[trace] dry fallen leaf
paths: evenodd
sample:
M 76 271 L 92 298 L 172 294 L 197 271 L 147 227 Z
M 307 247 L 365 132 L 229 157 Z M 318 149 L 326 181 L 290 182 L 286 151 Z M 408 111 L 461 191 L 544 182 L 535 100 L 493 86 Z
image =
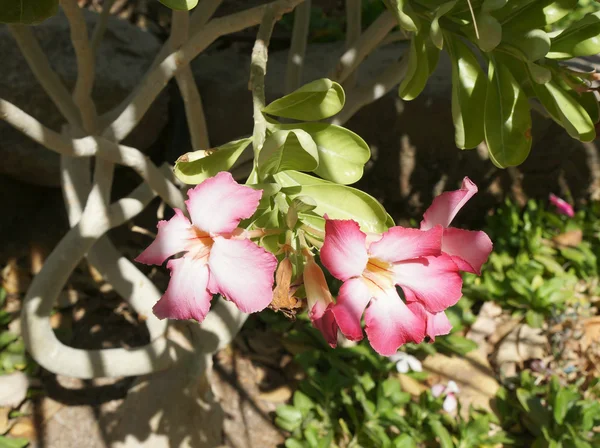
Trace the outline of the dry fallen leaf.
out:
M 471 327 L 466 337 L 474 341 L 478 344 L 478 348 L 483 354 L 487 354 L 490 349 L 487 340 L 495 331 L 500 322 L 500 317 L 502 314 L 502 308 L 494 302 L 485 302 L 481 308 L 476 320 Z
M 506 335 L 499 344 L 494 356 L 494 360 L 499 369 L 507 375 L 510 376 L 516 372 L 516 366 L 521 364 L 526 361 L 533 359 L 543 359 L 548 352 L 548 341 L 541 329 L 535 329 L 525 324 L 521 324 L 514 327 L 511 332 Z
M 582 321 L 584 332 L 581 342 L 581 348 L 583 352 L 587 351 L 592 344 L 600 344 L 600 316 L 596 316 L 585 319 Z
M 269 307 L 275 311 L 280 311 L 288 317 L 293 318 L 302 305 L 302 301 L 295 297 L 294 294 L 299 287 L 291 285 L 293 268 L 290 260 L 286 256 L 280 263 L 276 272 L 276 285 L 273 294 L 273 299 Z
M 274 403 L 284 403 L 292 397 L 292 390 L 288 385 L 284 385 L 273 390 L 260 393 L 258 396 L 259 399 Z
M 455 356 L 449 357 L 438 353 L 425 359 L 423 363 L 423 369 L 438 377 L 435 382 L 444 384 L 451 380 L 455 381 L 459 387 L 460 391 L 457 395 L 462 407 L 461 414 L 467 418 L 470 405 L 490 411 L 492 410 L 491 404 L 500 386 L 485 356 L 475 350 L 462 357 Z
M 18 438 L 25 438 L 31 440 L 36 439 L 36 432 L 34 423 L 31 417 L 26 416 L 24 417 L 20 417 L 10 430 L 8 434 L 13 437 Z
M 30 281 L 30 276 L 20 268 L 15 258 L 9 259 L 7 264 L 1 272 L 2 282 L 2 287 L 10 294 L 14 294 L 25 293 L 29 287 Z
M 398 374 L 398 377 L 402 390 L 409 393 L 413 396 L 417 397 L 423 392 L 428 389 L 425 385 L 411 377 L 405 374 Z
M 575 229 L 577 230 L 568 231 L 564 233 L 557 235 L 552 238 L 553 242 L 558 246 L 563 247 L 575 247 L 582 243 L 583 234 L 581 229 Z
M 15 372 L 10 374 L 0 376 L 0 406 L 12 407 L 16 407 L 25 399 L 29 384 L 29 379 L 23 372 Z
M 12 408 L 8 407 L 0 407 L 0 434 L 4 434 L 10 429 L 9 414 Z

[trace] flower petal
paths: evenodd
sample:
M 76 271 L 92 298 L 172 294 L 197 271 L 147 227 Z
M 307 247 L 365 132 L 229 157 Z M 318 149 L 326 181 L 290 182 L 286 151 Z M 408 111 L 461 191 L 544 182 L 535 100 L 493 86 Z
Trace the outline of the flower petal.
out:
M 410 355 L 407 359 L 410 369 L 415 372 L 422 372 L 422 363 L 415 357 Z
M 432 386 L 431 391 L 432 395 L 437 398 L 443 394 L 445 390 L 445 386 L 444 386 L 441 384 L 434 384 L 436 385 Z
M 161 265 L 166 259 L 175 254 L 184 251 L 188 248 L 190 240 L 195 236 L 192 230 L 190 222 L 183 214 L 181 210 L 175 209 L 175 214 L 169 221 L 163 220 L 159 221 L 157 226 L 158 230 L 157 236 L 153 242 L 134 260 L 144 264 L 153 265 Z
M 277 260 L 274 255 L 266 251 L 248 239 L 241 240 L 227 239 L 218 236 L 214 241 L 208 261 L 210 272 L 209 290 L 214 293 L 220 293 L 235 303 L 242 312 L 250 313 L 262 310 L 268 306 L 272 300 L 272 291 L 274 280 L 274 273 L 277 266 Z
M 456 410 L 457 406 L 457 400 L 454 394 L 448 394 L 444 400 L 443 405 L 443 409 L 448 413 L 452 413 Z
M 367 265 L 368 259 L 366 244 L 366 235 L 360 229 L 358 223 L 352 220 L 331 220 L 327 219 L 325 226 L 325 237 L 323 246 L 320 253 L 321 260 L 323 264 L 333 276 L 343 281 L 361 275 Z
M 408 294 L 406 290 L 410 289 L 418 301 L 423 304 L 424 308 L 431 313 L 437 313 L 457 303 L 462 294 L 462 280 L 457 267 L 449 255 L 442 255 L 438 257 L 426 257 L 415 260 L 397 263 L 394 264 L 394 281 Z
M 186 203 L 193 225 L 203 231 L 213 234 L 219 234 L 231 232 L 238 226 L 240 220 L 251 217 L 257 209 L 263 190 L 255 190 L 249 187 L 237 183 L 229 172 L 220 172 L 215 176 L 206 180 L 194 188 L 188 191 L 188 199 Z
M 362 278 L 353 278 L 345 282 L 340 289 L 337 300 L 337 302 L 333 308 L 333 312 L 341 332 L 350 340 L 357 341 L 363 339 L 363 334 L 361 324 L 361 318 L 364 311 L 371 298 L 371 294 L 369 289 Z
M 320 331 L 325 339 L 332 348 L 336 348 L 337 344 L 338 326 L 333 311 L 334 303 L 330 303 L 323 311 L 317 304 L 309 313 L 309 317 L 314 327 Z
M 440 224 L 444 227 L 448 227 L 451 222 L 458 212 L 464 205 L 478 190 L 476 185 L 467 177 L 464 177 L 461 189 L 453 191 L 444 192 L 436 197 L 429 208 L 425 212 L 420 226 L 421 230 L 426 230 L 430 229 L 436 225 Z
M 450 333 L 452 326 L 446 315 L 443 311 L 435 314 L 427 312 L 419 301 L 410 302 L 409 303 L 407 298 L 407 305 L 415 314 L 421 310 L 425 313 L 427 323 L 425 333 L 431 340 L 433 342 L 436 336 L 446 335 Z
M 399 360 L 396 364 L 396 368 L 399 373 L 408 373 L 410 369 L 408 360 L 406 359 L 401 359 L 403 360 Z
M 551 193 L 549 197 L 551 203 L 556 207 L 558 212 L 572 218 L 575 214 L 572 205 L 571 205 L 561 198 Z
M 388 230 L 379 241 L 371 244 L 368 251 L 370 256 L 389 262 L 394 262 L 428 256 L 436 256 L 441 254 L 443 226 L 436 226 L 429 230 L 423 231 L 418 229 L 404 228 L 396 225 Z
M 366 333 L 373 349 L 381 355 L 388 356 L 395 354 L 399 347 L 408 342 L 420 343 L 424 339 L 426 321 L 423 315 L 415 315 L 399 297 L 397 291 L 393 289 L 374 297 L 365 313 Z
M 450 380 L 447 385 L 446 388 L 445 393 L 449 394 L 452 393 L 459 393 L 460 391 L 459 387 L 458 386 L 455 381 L 451 380 Z
M 472 231 L 454 228 L 451 227 L 444 230 L 442 245 L 442 251 L 452 256 L 453 261 L 455 262 L 460 270 L 473 273 L 480 275 L 482 266 L 487 260 L 493 248 L 493 243 L 485 232 L 481 231 Z
M 174 319 L 194 319 L 201 323 L 209 311 L 212 295 L 207 288 L 209 277 L 208 267 L 204 261 L 195 260 L 185 256 L 181 258 L 170 260 L 167 265 L 172 274 L 166 292 L 153 308 L 154 314 L 161 319 L 167 318 Z

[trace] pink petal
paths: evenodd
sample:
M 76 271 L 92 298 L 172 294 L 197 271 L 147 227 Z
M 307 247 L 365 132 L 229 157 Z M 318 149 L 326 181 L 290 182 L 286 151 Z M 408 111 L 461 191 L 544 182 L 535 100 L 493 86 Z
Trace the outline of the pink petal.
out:
M 371 345 L 375 351 L 384 356 L 395 354 L 399 347 L 408 342 L 420 343 L 424 338 L 426 321 L 424 314 L 414 314 L 399 297 L 395 289 L 379 295 L 372 300 L 365 314 L 366 332 Z
M 321 260 L 323 264 L 333 276 L 343 281 L 361 275 L 367 265 L 368 259 L 366 244 L 366 235 L 360 229 L 358 223 L 352 220 L 331 220 L 327 219 L 325 226 L 325 237 L 323 246 L 320 253 Z
M 204 261 L 194 260 L 192 257 L 184 257 L 170 260 L 167 265 L 172 274 L 166 292 L 153 308 L 154 314 L 161 319 L 167 318 L 174 319 L 194 319 L 201 323 L 209 311 L 212 295 L 207 289 L 209 278 L 208 267 Z
M 333 303 L 333 299 L 322 270 L 314 261 L 310 256 L 304 268 L 303 276 L 309 311 L 309 317 L 315 327 L 319 330 L 330 345 L 334 348 L 337 344 L 337 334 L 338 326 L 332 311 Z
M 361 324 L 361 318 L 364 311 L 371 298 L 371 293 L 363 278 L 353 278 L 345 282 L 340 289 L 337 300 L 337 302 L 333 308 L 333 313 L 341 331 L 348 339 L 355 341 L 362 340 L 363 334 Z
M 215 176 L 206 180 L 194 188 L 188 191 L 188 199 L 186 203 L 194 226 L 203 231 L 213 234 L 219 234 L 231 232 L 238 226 L 240 220 L 251 217 L 257 209 L 263 190 L 255 190 L 249 187 L 238 184 L 229 172 L 220 172 Z
M 379 241 L 371 244 L 368 251 L 370 256 L 389 262 L 394 262 L 428 256 L 436 256 L 441 254 L 441 250 L 443 226 L 435 226 L 432 229 L 425 231 L 397 226 L 389 229 Z
M 214 241 L 208 261 L 210 272 L 209 290 L 214 293 L 220 293 L 235 303 L 242 312 L 250 313 L 262 310 L 268 306 L 272 300 L 272 291 L 274 280 L 274 273 L 277 266 L 277 260 L 274 255 L 266 251 L 248 239 L 241 240 L 227 239 L 218 236 Z
M 455 262 L 460 270 L 473 273 L 480 275 L 482 266 L 487 260 L 493 248 L 493 243 L 485 232 L 481 231 L 472 231 L 454 228 L 451 227 L 444 230 L 442 246 L 442 251 L 452 256 L 453 261 Z
M 402 287 L 406 294 L 409 288 L 418 301 L 423 304 L 424 308 L 431 313 L 438 313 L 455 304 L 461 298 L 462 280 L 456 265 L 448 255 L 442 255 L 438 257 L 427 257 L 411 261 L 403 262 L 394 264 L 394 277 L 396 284 Z
M 175 214 L 169 221 L 163 220 L 159 221 L 157 226 L 158 230 L 157 236 L 153 242 L 134 260 L 138 262 L 150 265 L 161 265 L 166 259 L 175 254 L 184 251 L 189 247 L 189 243 L 195 236 L 188 220 L 179 209 L 175 209 Z
M 443 394 L 445 390 L 445 386 L 441 384 L 435 384 L 437 385 L 432 386 L 431 391 L 432 395 L 437 398 Z
M 333 313 L 333 303 L 329 304 L 325 310 L 315 310 L 316 307 L 308 313 L 314 327 L 320 331 L 327 342 L 334 349 L 337 345 L 338 324 L 335 319 L 335 315 Z
M 563 214 L 572 218 L 575 215 L 573 207 L 563 199 L 551 193 L 549 197 L 550 201 L 557 209 L 559 213 Z
M 476 185 L 467 177 L 464 177 L 461 189 L 442 193 L 434 199 L 431 205 L 425 212 L 420 226 L 421 230 L 427 230 L 439 224 L 447 228 L 458 212 L 464 205 L 478 190 Z
M 444 311 L 434 314 L 426 311 L 421 303 L 417 301 L 411 302 L 408 301 L 408 294 L 407 297 L 407 307 L 416 314 L 420 312 L 424 313 L 426 317 L 426 324 L 425 335 L 429 337 L 433 343 L 436 336 L 445 335 L 449 334 L 452 328 L 452 326 Z

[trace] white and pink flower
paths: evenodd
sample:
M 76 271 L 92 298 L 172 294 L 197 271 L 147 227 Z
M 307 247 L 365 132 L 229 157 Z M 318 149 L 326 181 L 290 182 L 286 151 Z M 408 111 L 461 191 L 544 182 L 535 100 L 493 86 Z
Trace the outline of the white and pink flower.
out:
M 255 213 L 263 192 L 238 184 L 228 172 L 222 172 L 188 191 L 187 207 L 192 222 L 186 218 L 181 210 L 175 209 L 175 215 L 168 221 L 159 221 L 157 238 L 135 260 L 145 264 L 160 265 L 175 254 L 183 253 L 183 257 L 170 259 L 167 266 L 171 273 L 171 278 L 166 292 L 153 308 L 154 313 L 160 318 L 203 320 L 208 312 L 213 294 L 220 294 L 235 303 L 240 310 L 247 313 L 259 311 L 267 307 L 272 299 L 272 291 L 277 263 L 276 257 L 248 239 L 248 234 L 238 226 L 240 221 L 250 217 Z
M 400 346 L 408 342 L 420 343 L 424 338 L 427 328 L 427 312 L 435 315 L 456 303 L 461 296 L 462 280 L 457 267 L 450 256 L 441 253 L 442 226 L 436 226 L 426 231 L 396 227 L 391 228 L 376 241 L 367 243 L 367 236 L 355 221 L 326 219 L 324 244 L 321 250 L 321 261 L 333 276 L 344 282 L 340 289 L 337 302 L 332 311 L 342 333 L 350 340 L 359 340 L 363 337 L 361 318 L 365 314 L 366 332 L 372 347 L 379 353 L 386 356 L 394 354 Z M 400 298 L 395 285 L 401 286 L 408 300 L 415 301 L 408 305 Z
M 332 348 L 337 347 L 337 340 L 338 326 L 333 313 L 334 302 L 322 270 L 314 260 L 312 256 L 308 255 L 303 274 L 305 290 L 308 304 L 308 314 L 313 326 L 319 330 Z
M 432 395 L 436 398 L 443 396 L 444 400 L 442 406 L 445 411 L 449 413 L 453 413 L 457 409 L 458 403 L 456 396 L 460 391 L 457 384 L 454 381 L 450 380 L 446 386 L 439 384 L 432 386 L 431 391 Z

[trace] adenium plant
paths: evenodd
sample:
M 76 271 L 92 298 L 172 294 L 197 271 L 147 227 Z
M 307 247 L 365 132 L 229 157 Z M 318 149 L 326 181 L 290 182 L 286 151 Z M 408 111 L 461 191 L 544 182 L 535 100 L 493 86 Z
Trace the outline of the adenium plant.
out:
M 153 310 L 159 318 L 203 320 L 208 312 L 213 294 L 219 294 L 245 312 L 261 311 L 277 299 L 277 309 L 285 309 L 293 315 L 297 306 L 294 295 L 306 299 L 310 320 L 333 348 L 337 345 L 339 331 L 351 341 L 363 339 L 363 324 L 371 345 L 379 354 L 391 356 L 406 342 L 418 343 L 450 332 L 451 325 L 444 311 L 460 299 L 462 286 L 461 271 L 478 274 L 492 249 L 492 242 L 484 232 L 449 227 L 457 213 L 477 191 L 477 187 L 466 177 L 460 190 L 446 192 L 437 197 L 425 213 L 419 229 L 396 226 L 380 204 L 367 194 L 344 185 L 359 179 L 369 155 L 366 143 L 345 128 L 322 123 L 280 124 L 274 116 L 301 119 L 325 119 L 343 108 L 344 94 L 340 84 L 324 79 L 311 83 L 263 108 L 262 114 L 268 124 L 265 142 L 254 154 L 253 169 L 245 185 L 238 184 L 228 172 L 219 170 L 230 168 L 250 143 L 250 139 L 232 142 L 218 149 L 187 154 L 177 163 L 176 172 L 182 180 L 202 179 L 198 185 L 188 191 L 187 208 L 189 219 L 178 209 L 170 220 L 159 222 L 157 238 L 136 260 L 143 263 L 159 265 L 175 254 L 182 253 L 181 258 L 171 258 L 167 265 L 171 273 L 170 285 Z M 343 283 L 336 300 L 331 293 L 323 270 L 315 259 L 317 255 L 328 272 Z M 313 171 L 321 178 L 300 172 Z

